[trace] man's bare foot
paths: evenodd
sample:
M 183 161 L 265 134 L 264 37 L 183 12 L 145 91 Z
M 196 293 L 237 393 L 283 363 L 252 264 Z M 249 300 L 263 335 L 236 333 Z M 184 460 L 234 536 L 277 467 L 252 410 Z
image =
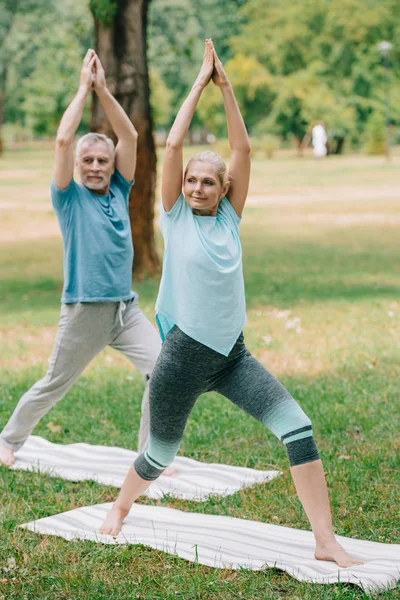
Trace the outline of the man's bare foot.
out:
M 337 563 L 339 567 L 345 568 L 364 564 L 362 562 L 355 559 L 351 558 L 341 545 L 335 540 L 331 541 L 333 542 L 323 544 L 319 543 L 316 544 L 315 557 L 316 559 L 321 560 L 332 561 Z
M 119 508 L 119 507 L 114 504 L 111 510 L 108 514 L 104 522 L 100 528 L 100 533 L 109 535 L 116 536 L 120 533 L 122 526 L 123 521 L 129 512 L 129 510 Z
M 169 465 L 162 473 L 162 475 L 165 476 L 169 477 L 176 476 L 178 473 L 176 469 L 174 467 L 170 466 Z
M 7 466 L 10 467 L 15 463 L 15 460 L 14 451 L 0 444 L 0 465 L 2 464 Z

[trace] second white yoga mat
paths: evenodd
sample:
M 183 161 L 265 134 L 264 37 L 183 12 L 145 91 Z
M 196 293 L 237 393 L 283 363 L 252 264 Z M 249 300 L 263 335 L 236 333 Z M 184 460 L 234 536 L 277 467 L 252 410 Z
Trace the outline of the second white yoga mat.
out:
M 39 471 L 52 476 L 74 481 L 93 480 L 103 484 L 120 488 L 129 469 L 138 455 L 137 452 L 121 448 L 78 443 L 65 445 L 51 443 L 45 439 L 37 436 L 30 436 L 25 444 L 16 454 L 16 462 L 13 468 Z M 168 494 L 177 498 L 204 502 L 210 495 L 227 496 L 252 485 L 269 481 L 280 474 L 277 470 L 265 471 L 227 465 L 203 463 L 186 457 L 177 457 L 173 464 L 177 474 L 171 477 L 162 476 L 150 486 L 146 496 L 156 499 Z
M 20 526 L 38 533 L 59 536 L 69 540 L 89 540 L 110 544 L 142 544 L 188 560 L 213 567 L 223 568 L 260 570 L 265 567 L 274 567 L 285 571 L 296 579 L 313 583 L 328 583 L 347 582 L 355 584 L 369 591 L 378 591 L 395 586 L 400 577 L 400 545 L 384 544 L 338 536 L 338 540 L 350 554 L 366 564 L 342 570 L 334 563 L 326 561 L 317 561 L 314 557 L 314 539 L 311 532 L 230 517 L 190 513 L 168 508 L 134 504 L 123 525 L 122 531 L 117 538 L 97 533 L 112 503 L 81 508 L 28 523 Z

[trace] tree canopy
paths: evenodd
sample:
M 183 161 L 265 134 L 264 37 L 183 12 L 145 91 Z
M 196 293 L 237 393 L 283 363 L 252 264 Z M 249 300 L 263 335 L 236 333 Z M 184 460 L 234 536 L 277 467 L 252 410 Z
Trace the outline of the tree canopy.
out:
M 256 136 L 271 133 L 287 138 L 294 136 L 299 142 L 314 121 L 324 121 L 332 137 L 360 139 L 371 117 L 380 118 L 384 115 L 386 70 L 377 44 L 384 39 L 393 44 L 389 59 L 389 68 L 392 123 L 400 123 L 400 4 L 395 0 L 307 0 L 301 2 L 252 0 L 203 0 L 151 0 L 148 29 L 148 48 L 153 116 L 157 127 L 169 128 L 180 104 L 192 83 L 201 62 L 204 38 L 211 36 L 231 78 L 249 131 Z M 5 122 L 22 124 L 36 135 L 52 135 L 77 85 L 80 62 L 87 47 L 93 45 L 93 21 L 91 11 L 94 1 L 66 0 L 62 3 L 51 0 L 0 0 L 0 31 L 1 35 L 0 84 L 6 78 Z M 204 125 L 216 135 L 226 135 L 222 102 L 217 90 L 210 86 L 196 114 L 194 125 Z M 88 114 L 82 125 L 87 127 Z

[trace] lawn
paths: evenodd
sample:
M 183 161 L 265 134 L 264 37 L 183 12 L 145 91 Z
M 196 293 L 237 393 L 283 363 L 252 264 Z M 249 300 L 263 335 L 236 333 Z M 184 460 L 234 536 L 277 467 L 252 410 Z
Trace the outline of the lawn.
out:
M 400 326 L 400 192 L 398 184 L 399 153 L 387 165 L 382 157 L 345 156 L 318 162 L 308 156 L 302 160 L 283 154 L 270 161 L 255 157 L 249 200 L 241 225 L 248 314 L 245 336 L 249 349 L 292 393 L 312 419 L 317 443 L 326 468 L 336 533 L 385 543 L 398 543 L 399 426 Z M 113 500 L 117 490 L 90 482 L 75 483 L 0 467 L 0 598 L 26 600 L 124 600 L 293 599 L 366 599 L 361 589 L 347 585 L 320 586 L 301 583 L 276 570 L 231 572 L 200 566 L 144 547 L 130 546 L 109 547 L 89 542 L 73 543 L 16 529 L 16 525 L 70 509 Z M 44 374 L 57 326 L 62 279 L 62 247 L 57 223 L 49 202 L 52 150 L 44 147 L 10 151 L 0 160 L 0 428 L 24 391 Z M 265 486 L 256 486 L 226 498 L 213 498 L 203 504 L 166 498 L 158 504 L 192 512 L 227 515 L 305 529 L 309 528 L 291 482 L 284 448 L 267 430 L 214 393 L 200 398 L 188 423 L 181 453 L 199 460 L 260 468 L 278 467 L 284 474 Z M 40 423 L 34 433 L 57 443 L 85 442 L 136 448 L 143 381 L 124 359 L 109 348 L 96 358 L 66 397 Z M 142 309 L 152 319 L 158 279 L 133 284 L 140 296 Z M 379 596 L 386 599 L 400 598 L 400 586 Z M 9 558 L 15 558 L 16 567 L 6 571 Z M 141 498 L 140 503 L 157 504 Z

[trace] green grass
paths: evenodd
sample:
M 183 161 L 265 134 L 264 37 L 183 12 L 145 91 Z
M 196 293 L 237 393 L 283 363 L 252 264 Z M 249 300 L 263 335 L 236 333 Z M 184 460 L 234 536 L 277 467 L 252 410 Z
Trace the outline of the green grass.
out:
M 318 163 L 279 156 L 275 162 L 255 161 L 251 194 L 279 194 L 264 206 L 248 206 L 242 226 L 248 317 L 245 333 L 248 347 L 290 390 L 312 418 L 329 485 L 336 533 L 386 543 L 399 543 L 397 514 L 399 473 L 398 449 L 399 413 L 398 408 L 400 337 L 399 201 L 393 194 L 381 195 L 381 185 L 394 185 L 399 158 L 386 165 L 382 160 L 350 156 Z M 347 585 L 321 586 L 300 583 L 273 568 L 260 572 L 218 570 L 195 564 L 140 546 L 108 546 L 41 536 L 15 528 L 18 524 L 82 506 L 114 500 L 117 490 L 90 482 L 72 483 L 37 474 L 0 468 L 0 598 L 24 600 L 123 600 L 141 598 L 148 600 L 317 599 L 360 600 L 367 597 L 358 587 Z M 51 153 L 42 148 L 37 156 L 33 150 L 9 153 L 0 164 L 0 177 L 12 173 L 15 197 L 0 197 L 0 218 L 4 217 L 1 202 L 16 201 L 7 228 L 15 227 L 15 238 L 0 242 L 0 357 L 0 427 L 5 422 L 22 393 L 44 374 L 59 314 L 59 299 L 62 283 L 62 248 L 59 236 L 45 233 L 36 238 L 22 237 L 18 225 L 26 216 L 26 209 L 18 206 L 18 170 L 32 170 L 33 193 L 49 183 L 51 175 Z M 256 486 L 225 498 L 213 498 L 202 504 L 167 498 L 157 502 L 141 498 L 142 503 L 163 505 L 194 512 L 232 516 L 301 528 L 309 528 L 290 479 L 284 448 L 271 434 L 220 396 L 211 393 L 200 398 L 189 421 L 181 452 L 199 460 L 237 464 L 262 469 L 274 466 L 284 473 L 266 486 Z M 95 360 L 62 402 L 52 409 L 34 431 L 54 442 L 66 443 L 80 441 L 134 448 L 138 429 L 143 381 L 114 351 L 106 350 Z M 158 280 L 133 284 L 140 294 L 142 309 L 152 318 Z M 289 317 L 301 319 L 301 330 L 286 327 L 288 319 L 276 311 L 291 310 Z M 385 599 L 400 598 L 400 586 L 379 596 Z M 310 202 L 307 194 L 311 186 L 322 192 Z M 16 568 L 5 572 L 10 557 L 16 559 Z M 54 215 L 46 209 L 43 216 L 53 225 Z M 60 425 L 60 431 L 52 431 L 48 424 Z

